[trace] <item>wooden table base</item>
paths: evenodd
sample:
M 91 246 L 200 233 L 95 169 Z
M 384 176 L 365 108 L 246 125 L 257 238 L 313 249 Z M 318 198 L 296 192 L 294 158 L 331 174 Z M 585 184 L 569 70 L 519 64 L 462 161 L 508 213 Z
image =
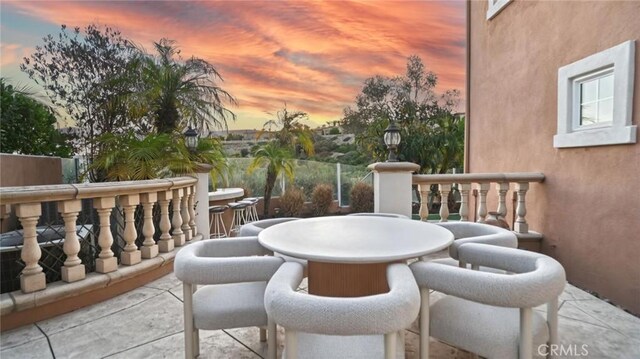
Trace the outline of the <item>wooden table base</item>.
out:
M 322 296 L 339 297 L 355 297 L 379 294 L 388 292 L 389 288 L 386 278 L 386 269 L 389 263 L 353 264 L 327 263 L 308 261 L 308 290 L 310 294 Z

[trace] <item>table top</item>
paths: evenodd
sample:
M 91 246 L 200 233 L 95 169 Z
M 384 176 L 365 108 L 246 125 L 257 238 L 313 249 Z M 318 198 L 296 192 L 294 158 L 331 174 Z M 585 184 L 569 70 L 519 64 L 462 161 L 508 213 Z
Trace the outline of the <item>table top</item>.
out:
M 275 252 L 294 257 L 318 262 L 337 263 L 380 263 L 419 257 L 449 247 L 454 239 L 453 234 L 445 228 L 429 223 L 407 219 L 359 216 L 337 216 L 304 219 L 277 224 L 259 232 L 259 242 L 265 247 Z
M 238 198 L 244 195 L 244 190 L 241 188 L 220 188 L 215 191 L 209 193 L 209 201 L 218 201 Z

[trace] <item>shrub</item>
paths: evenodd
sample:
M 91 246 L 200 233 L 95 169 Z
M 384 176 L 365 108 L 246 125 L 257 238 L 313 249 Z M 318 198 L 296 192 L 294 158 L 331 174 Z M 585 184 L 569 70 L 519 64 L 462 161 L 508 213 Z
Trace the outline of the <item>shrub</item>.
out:
M 340 134 L 340 129 L 336 127 L 330 129 L 329 134 L 332 135 Z
M 312 195 L 312 200 L 314 212 L 314 215 L 318 216 L 322 216 L 328 213 L 329 208 L 333 202 L 333 190 L 331 185 L 327 184 L 319 184 L 315 186 Z
M 285 192 L 280 198 L 280 206 L 282 213 L 285 217 L 296 217 L 300 215 L 302 211 L 304 204 L 304 194 L 301 189 L 295 188 L 288 188 Z
M 351 212 L 356 213 L 372 213 L 374 209 L 374 194 L 373 187 L 363 182 L 358 182 L 352 187 L 350 195 L 350 202 Z

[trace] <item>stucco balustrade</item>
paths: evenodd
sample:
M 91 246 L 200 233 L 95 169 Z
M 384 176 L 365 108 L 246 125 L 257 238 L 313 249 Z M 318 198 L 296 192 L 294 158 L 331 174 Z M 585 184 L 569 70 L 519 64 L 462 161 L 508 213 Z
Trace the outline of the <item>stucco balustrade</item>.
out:
M 420 196 L 420 219 L 424 221 L 428 220 L 430 199 L 433 193 L 431 189 L 434 184 L 438 187 L 437 193 L 440 199 L 439 221 L 444 222 L 448 220 L 449 214 L 448 197 L 453 194 L 455 188 L 457 192 L 460 221 L 474 220 L 481 223 L 485 222 L 490 211 L 488 201 L 490 197 L 496 204 L 495 210 L 504 220 L 509 217 L 507 198 L 507 194 L 511 188 L 515 199 L 512 229 L 521 240 L 540 240 L 542 236 L 538 232 L 530 231 L 526 219 L 526 202 L 525 197 L 531 183 L 542 183 L 545 177 L 543 173 L 472 173 L 465 174 L 413 175 L 412 185 L 417 185 Z M 476 197 L 474 202 L 475 212 L 471 207 L 470 196 Z M 491 190 L 495 190 L 495 196 L 492 196 Z
M 21 251 L 21 258 L 25 265 L 20 274 L 20 291 L 3 294 L 2 315 L 17 309 L 7 307 L 4 295 L 11 295 L 13 303 L 22 294 L 46 292 L 52 278 L 60 278 L 64 284 L 56 284 L 56 291 L 63 285 L 73 286 L 76 290 L 82 287 L 82 282 L 91 282 L 88 286 L 95 284 L 99 275 L 108 276 L 107 284 L 136 273 L 137 267 L 144 271 L 150 267 L 150 262 L 164 263 L 167 258 L 159 258 L 159 252 L 165 253 L 165 257 L 174 251 L 174 244 L 178 246 L 189 240 L 203 238 L 196 231 L 194 206 L 196 198 L 197 179 L 191 176 L 165 179 L 138 181 L 0 188 L 0 202 L 7 218 L 12 208 L 23 229 L 13 233 L 22 236 L 22 244 L 14 247 Z M 42 249 L 44 244 L 52 248 L 58 246 L 65 253 L 56 269 L 41 264 L 48 251 Z M 45 231 L 56 233 L 56 238 L 43 243 Z M 53 215 L 47 210 L 52 204 L 56 208 Z M 172 213 L 171 221 L 169 217 L 170 209 Z M 47 297 L 39 294 L 40 298 Z

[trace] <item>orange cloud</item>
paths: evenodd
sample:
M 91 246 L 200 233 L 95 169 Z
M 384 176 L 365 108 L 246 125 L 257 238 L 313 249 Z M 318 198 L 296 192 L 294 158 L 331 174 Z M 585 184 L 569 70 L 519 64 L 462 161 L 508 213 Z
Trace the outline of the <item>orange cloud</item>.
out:
M 10 43 L 0 43 L 0 66 L 4 67 L 7 66 L 14 65 L 19 66 L 23 58 L 29 55 L 34 49 L 18 44 Z
M 365 79 L 377 74 L 392 76 L 404 74 L 407 56 L 414 54 L 421 56 L 427 67 L 439 75 L 439 91 L 452 88 L 462 89 L 464 82 L 464 2 L 401 1 L 305 2 L 220 1 L 210 2 L 23 2 L 5 5 L 11 10 L 51 23 L 82 27 L 92 23 L 104 24 L 120 29 L 125 36 L 151 50 L 152 42 L 164 37 L 177 40 L 184 54 L 202 57 L 214 64 L 225 78 L 223 86 L 239 99 L 238 122 L 229 127 L 259 127 L 268 116 L 264 112 L 275 112 L 286 101 L 289 107 L 308 112 L 312 121 L 319 124 L 340 118 L 343 108 L 353 103 Z

